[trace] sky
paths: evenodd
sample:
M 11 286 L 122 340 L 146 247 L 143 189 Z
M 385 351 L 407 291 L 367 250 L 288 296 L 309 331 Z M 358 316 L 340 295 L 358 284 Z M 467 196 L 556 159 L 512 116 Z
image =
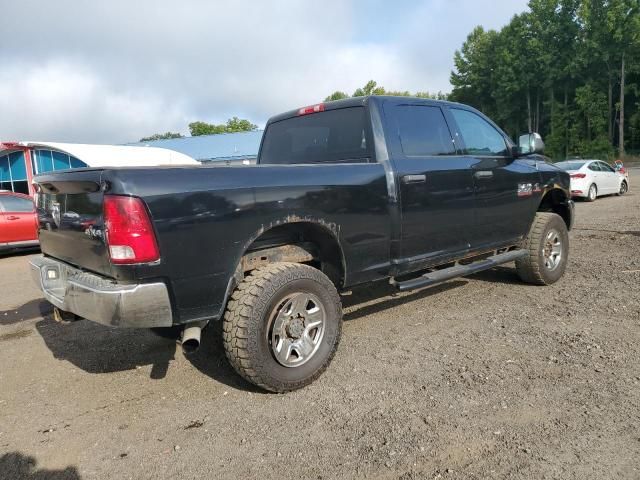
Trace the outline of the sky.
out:
M 280 0 L 180 0 L 122 0 L 96 1 L 70 0 L 0 0 L 0 10 L 5 21 L 0 24 L 0 140 L 29 140 L 98 143 L 126 143 L 154 133 L 170 131 L 188 134 L 188 123 L 198 120 L 221 124 L 234 115 L 262 126 L 271 115 L 321 101 L 337 89 L 351 93 L 372 78 L 389 90 L 450 92 L 449 80 L 455 50 L 459 49 L 470 31 L 477 25 L 497 29 L 526 8 L 527 0 Z

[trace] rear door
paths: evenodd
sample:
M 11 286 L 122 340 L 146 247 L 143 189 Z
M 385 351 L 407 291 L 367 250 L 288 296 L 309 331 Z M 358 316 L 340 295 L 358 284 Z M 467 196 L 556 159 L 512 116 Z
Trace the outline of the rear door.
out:
M 0 195 L 0 243 L 13 244 L 11 243 L 32 242 L 37 240 L 37 228 L 34 205 L 32 200 L 26 196 L 8 195 Z
M 456 140 L 461 142 L 472 172 L 475 194 L 475 220 L 471 237 L 471 247 L 475 250 L 488 249 L 514 243 L 526 235 L 542 195 L 539 172 L 531 162 L 515 161 L 505 135 L 493 124 L 477 112 L 457 106 L 447 108 L 456 127 Z
M 586 186 L 585 193 L 589 191 L 591 184 L 595 184 L 597 189 L 597 194 L 601 195 L 606 193 L 606 189 L 605 180 L 603 179 L 601 170 L 598 162 L 595 161 L 588 164 L 587 168 L 588 172 L 587 171 L 588 176 L 587 177 L 588 181 Z
M 458 153 L 448 124 L 440 106 L 433 103 L 386 101 L 383 108 L 387 122 L 387 136 L 399 186 L 401 218 L 401 258 L 396 259 L 400 270 L 414 268 L 420 264 L 429 264 L 467 251 L 469 247 L 469 228 L 473 222 L 474 196 L 471 168 L 472 160 Z

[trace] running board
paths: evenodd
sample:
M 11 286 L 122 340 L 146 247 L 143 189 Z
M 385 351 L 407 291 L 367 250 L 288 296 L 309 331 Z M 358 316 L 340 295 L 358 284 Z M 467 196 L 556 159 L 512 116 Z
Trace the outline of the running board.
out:
M 492 256 L 488 258 L 465 265 L 458 264 L 452 267 L 447 268 L 430 272 L 414 279 L 400 282 L 391 279 L 391 283 L 397 287 L 399 291 L 406 291 L 418 288 L 432 286 L 455 278 L 469 275 L 492 268 L 499 265 L 514 261 L 527 255 L 529 251 L 522 249 L 510 251 Z

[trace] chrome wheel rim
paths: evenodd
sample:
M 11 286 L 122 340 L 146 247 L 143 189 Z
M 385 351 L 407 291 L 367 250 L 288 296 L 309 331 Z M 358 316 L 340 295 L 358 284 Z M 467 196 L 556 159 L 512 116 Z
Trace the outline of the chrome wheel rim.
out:
M 596 186 L 594 185 L 592 185 L 589 190 L 589 197 L 591 200 L 595 200 L 596 198 L 597 193 L 596 192 Z
M 551 229 L 546 235 L 543 248 L 543 255 L 545 268 L 550 271 L 554 270 L 561 264 L 563 253 L 563 247 L 560 234 L 557 230 Z
M 272 353 L 277 362 L 286 367 L 296 367 L 302 365 L 311 359 L 316 353 L 324 336 L 326 320 L 326 310 L 316 295 L 304 292 L 298 292 L 288 296 L 276 306 L 271 316 L 270 341 Z

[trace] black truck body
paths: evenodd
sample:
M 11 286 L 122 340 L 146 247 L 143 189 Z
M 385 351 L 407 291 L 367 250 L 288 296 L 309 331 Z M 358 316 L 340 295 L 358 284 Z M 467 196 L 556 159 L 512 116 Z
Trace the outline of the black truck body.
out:
M 122 317 L 124 309 L 109 313 L 112 321 L 97 320 L 85 311 L 77 314 L 113 325 L 150 327 L 200 323 L 221 318 L 231 294 L 250 270 L 275 261 L 296 261 L 319 268 L 340 291 L 368 282 L 408 277 L 411 273 L 437 269 L 457 262 L 521 249 L 538 211 L 558 214 L 569 230 L 574 220 L 568 174 L 548 163 L 539 155 L 524 155 L 496 125 L 478 111 L 460 104 L 412 98 L 374 96 L 326 103 L 273 117 L 266 126 L 257 165 L 184 167 L 85 169 L 38 175 L 41 248 L 47 265 L 63 264 L 66 271 L 47 279 L 43 262 L 34 266 L 36 280 L 47 294 L 47 280 L 54 281 L 46 297 L 59 307 L 66 288 L 61 277 L 85 276 L 100 286 L 134 288 L 146 284 L 165 285 L 168 304 L 155 312 L 155 319 L 134 315 L 138 322 Z M 141 198 L 151 221 L 160 257 L 145 263 L 119 264 L 110 260 L 103 204 L 106 195 Z

